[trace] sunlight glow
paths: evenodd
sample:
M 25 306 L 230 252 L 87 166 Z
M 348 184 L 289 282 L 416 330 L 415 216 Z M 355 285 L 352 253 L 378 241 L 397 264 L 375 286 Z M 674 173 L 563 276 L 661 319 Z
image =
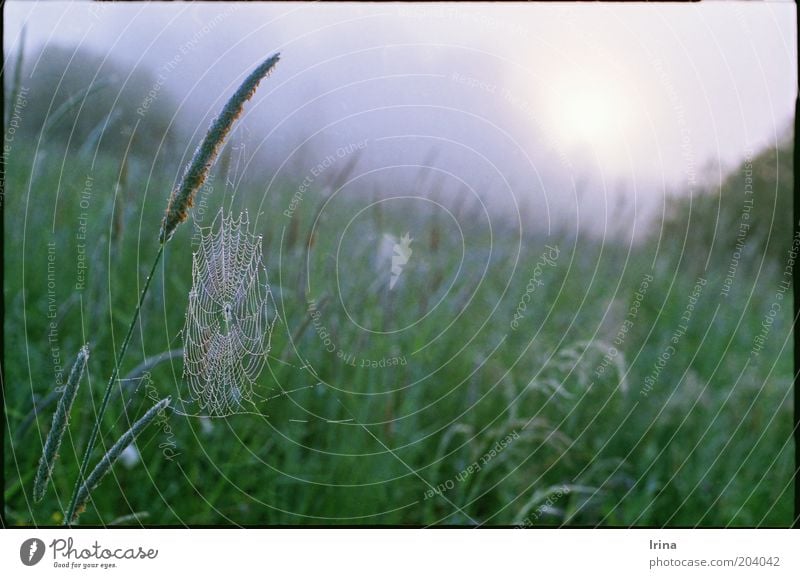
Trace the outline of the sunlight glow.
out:
M 577 76 L 565 80 L 556 85 L 552 93 L 553 97 L 551 109 L 556 132 L 567 146 L 583 146 L 602 151 L 629 145 L 636 127 L 625 93 L 619 85 L 603 77 L 593 77 Z

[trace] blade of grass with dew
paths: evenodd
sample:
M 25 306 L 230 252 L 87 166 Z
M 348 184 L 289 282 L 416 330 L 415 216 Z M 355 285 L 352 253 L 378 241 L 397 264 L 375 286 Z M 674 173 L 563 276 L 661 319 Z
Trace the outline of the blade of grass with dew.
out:
M 33 497 L 35 502 L 40 502 L 43 498 L 52 475 L 53 470 L 68 422 L 70 413 L 77 393 L 79 384 L 89 357 L 88 345 L 84 345 L 80 350 L 70 372 L 68 379 L 53 416 L 52 425 L 45 442 L 34 483 Z
M 16 429 L 14 442 L 15 446 L 25 435 L 30 427 L 38 416 L 45 411 L 61 397 L 62 392 L 54 390 L 44 397 L 34 402 L 31 409 L 20 422 Z M 124 377 L 119 380 L 124 384 L 129 384 L 134 381 L 141 379 L 145 374 L 164 362 L 183 356 L 183 348 L 166 351 L 149 357 L 133 369 Z M 114 390 L 113 394 L 119 395 L 126 386 Z M 131 389 L 130 385 L 126 389 Z
M 152 407 L 124 433 L 106 453 L 81 486 L 77 494 L 76 507 L 69 518 L 65 517 L 65 525 L 69 519 L 70 523 L 75 521 L 84 509 L 92 491 L 96 488 L 102 479 L 110 470 L 122 453 L 155 418 L 165 409 L 169 406 L 170 398 L 168 397 L 160 401 Z
M 164 250 L 165 245 L 161 244 L 152 265 L 139 298 L 133 317 L 121 346 L 119 355 L 116 357 L 111 376 L 107 384 L 82 458 L 71 501 L 64 521 L 71 520 L 75 510 L 79 489 L 87 470 L 89 461 L 99 433 L 99 429 L 106 411 L 113 388 L 119 375 L 120 365 L 126 352 L 139 317 L 144 300 L 157 267 Z

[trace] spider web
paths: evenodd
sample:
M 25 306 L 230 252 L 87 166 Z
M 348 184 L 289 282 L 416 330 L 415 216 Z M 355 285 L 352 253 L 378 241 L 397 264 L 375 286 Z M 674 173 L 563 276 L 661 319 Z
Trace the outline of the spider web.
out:
M 220 210 L 210 227 L 201 228 L 200 246 L 193 256 L 192 280 L 184 330 L 184 375 L 187 379 L 192 400 L 201 413 L 213 417 L 222 417 L 251 410 L 258 396 L 253 391 L 267 358 L 275 318 L 270 322 L 270 304 L 272 299 L 266 270 L 262 262 L 261 237 L 250 233 L 247 212 L 235 218 Z

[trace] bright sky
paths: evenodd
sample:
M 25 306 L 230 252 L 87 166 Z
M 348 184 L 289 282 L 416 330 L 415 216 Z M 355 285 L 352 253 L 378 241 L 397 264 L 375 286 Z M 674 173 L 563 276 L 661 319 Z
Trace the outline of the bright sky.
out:
M 157 68 L 192 44 L 165 86 L 187 109 L 206 116 L 254 63 L 275 50 L 284 54 L 269 100 L 253 115 L 274 127 L 276 118 L 285 118 L 285 131 L 277 130 L 272 137 L 285 148 L 323 129 L 316 142 L 343 143 L 385 137 L 386 148 L 373 147 L 372 162 L 413 156 L 409 150 L 388 146 L 399 134 L 422 134 L 445 147 L 439 161 L 466 180 L 485 187 L 502 177 L 481 183 L 473 161 L 457 163 L 464 150 L 477 150 L 510 181 L 535 183 L 556 207 L 559 183 L 586 181 L 602 184 L 604 192 L 618 187 L 652 199 L 685 186 L 690 177 L 706 166 L 733 167 L 745 154 L 779 140 L 792 120 L 797 89 L 795 6 L 790 2 L 633 5 L 425 4 L 157 4 L 73 4 L 45 2 L 10 2 L 5 5 L 6 58 L 12 57 L 23 22 L 27 24 L 27 46 L 80 44 L 134 66 Z M 417 146 L 417 163 L 426 154 Z

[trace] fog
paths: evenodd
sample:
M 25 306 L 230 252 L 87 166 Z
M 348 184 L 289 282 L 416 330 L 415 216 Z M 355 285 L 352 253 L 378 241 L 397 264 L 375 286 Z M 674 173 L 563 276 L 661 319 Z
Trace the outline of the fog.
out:
M 158 77 L 158 94 L 170 94 L 179 104 L 175 119 L 194 136 L 185 146 L 190 154 L 213 115 L 250 69 L 275 51 L 283 55 L 279 67 L 249 105 L 237 137 L 247 142 L 254 166 L 267 165 L 278 170 L 276 178 L 301 180 L 318 163 L 341 150 L 359 149 L 357 172 L 364 191 L 378 194 L 427 196 L 433 188 L 473 197 L 512 217 L 522 205 L 534 226 L 546 229 L 557 223 L 599 234 L 645 226 L 671 195 L 696 193 L 702 182 L 716 183 L 750 151 L 777 144 L 792 120 L 797 85 L 795 10 L 793 3 L 661 5 L 365 4 L 112 4 L 8 2 L 5 6 L 5 63 L 11 63 L 25 25 L 27 50 L 34 54 L 44 45 L 79 46 L 123 63 L 126 67 L 151 69 Z M 423 180 L 420 165 L 431 167 Z

